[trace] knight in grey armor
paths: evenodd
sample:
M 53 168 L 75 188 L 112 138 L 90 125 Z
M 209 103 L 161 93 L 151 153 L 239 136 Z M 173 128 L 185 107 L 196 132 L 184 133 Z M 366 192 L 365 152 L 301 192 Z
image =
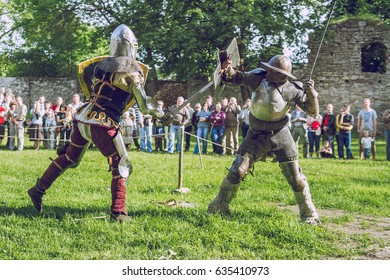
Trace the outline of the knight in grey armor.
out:
M 35 208 L 40 212 L 42 211 L 42 197 L 58 177 L 67 169 L 77 166 L 91 143 L 93 143 L 108 160 L 109 169 L 112 173 L 111 188 L 111 219 L 120 222 L 130 220 L 125 206 L 126 198 L 126 182 L 132 171 L 132 166 L 123 141 L 119 124 L 120 117 L 124 112 L 136 103 L 143 113 L 152 113 L 154 106 L 154 101 L 146 96 L 144 88 L 147 67 L 136 60 L 137 47 L 137 40 L 133 33 L 127 26 L 122 24 L 114 30 L 111 37 L 110 56 L 93 58 L 79 64 L 79 76 L 80 84 L 85 94 L 89 98 L 89 102 L 78 108 L 74 116 L 74 121 L 70 144 L 58 151 L 58 157 L 54 159 L 42 176 L 28 192 Z
M 310 115 L 318 115 L 319 108 L 318 103 L 318 94 L 314 88 L 314 83 L 311 79 L 303 85 L 292 74 L 292 64 L 288 57 L 281 55 L 275 55 L 268 63 L 262 62 L 264 68 L 259 68 L 249 72 L 242 72 L 232 68 L 230 60 L 221 61 L 222 82 L 226 84 L 250 87 L 252 94 L 250 116 L 250 128 L 247 135 L 241 144 L 237 152 L 236 157 L 227 175 L 223 180 L 218 194 L 208 207 L 208 213 L 216 213 L 226 216 L 230 214 L 230 203 L 235 196 L 241 182 L 252 168 L 255 162 L 262 159 L 269 151 L 274 153 L 283 174 L 292 188 L 299 207 L 301 220 L 309 224 L 316 225 L 320 224 L 317 212 L 312 201 L 307 180 L 298 163 L 298 151 L 287 125 L 289 120 L 286 114 L 291 105 L 297 104 Z

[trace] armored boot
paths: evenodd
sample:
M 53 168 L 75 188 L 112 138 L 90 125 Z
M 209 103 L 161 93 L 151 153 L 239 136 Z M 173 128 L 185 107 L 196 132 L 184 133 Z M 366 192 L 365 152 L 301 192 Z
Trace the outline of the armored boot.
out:
M 45 189 L 48 189 L 44 187 L 40 178 L 38 178 L 36 183 L 35 186 L 34 186 L 27 191 L 27 192 L 30 197 L 32 201 L 34 206 L 38 212 L 41 212 L 42 210 L 42 198 L 45 193 Z
M 128 216 L 128 213 L 126 209 L 125 211 L 121 212 L 115 212 L 117 213 L 111 212 L 110 219 L 113 221 L 122 223 L 123 222 L 127 222 L 131 220 L 130 216 Z
M 297 203 L 299 207 L 300 215 L 301 220 L 306 223 L 312 225 L 321 225 L 321 223 L 318 217 L 318 215 L 314 205 L 312 201 L 310 191 L 308 186 L 307 186 L 302 190 L 304 191 L 296 192 L 294 190 L 294 193 Z
M 225 177 L 221 185 L 219 193 L 211 203 L 209 204 L 207 212 L 213 214 L 217 213 L 223 216 L 229 216 L 230 214 L 230 207 L 229 205 L 232 200 L 236 197 L 236 193 L 238 189 L 239 185 L 240 184 L 233 184 L 226 178 Z

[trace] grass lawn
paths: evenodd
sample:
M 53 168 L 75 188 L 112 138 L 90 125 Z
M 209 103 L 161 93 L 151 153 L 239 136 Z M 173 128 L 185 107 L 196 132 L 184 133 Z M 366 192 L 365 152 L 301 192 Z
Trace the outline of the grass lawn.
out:
M 112 223 L 109 219 L 110 193 L 109 188 L 111 176 L 105 159 L 96 149 L 89 149 L 78 168 L 68 170 L 53 185 L 44 197 L 44 213 L 38 214 L 34 209 L 26 192 L 42 174 L 50 162 L 49 157 L 55 158 L 55 151 L 41 150 L 35 152 L 29 142 L 23 152 L 0 150 L 1 165 L 0 226 L 0 260 L 156 260 L 161 259 L 194 260 L 234 259 L 247 260 L 314 260 L 337 259 L 390 259 L 390 253 L 390 195 L 389 162 L 384 159 L 385 142 L 377 141 L 378 156 L 376 161 L 352 160 L 333 160 L 301 159 L 300 164 L 309 181 L 314 202 L 321 216 L 323 227 L 311 227 L 300 222 L 293 194 L 277 164 L 270 161 L 256 163 L 253 177 L 249 175 L 241 185 L 237 197 L 231 204 L 232 216 L 228 219 L 206 213 L 207 206 L 219 191 L 219 185 L 233 161 L 233 157 L 208 155 L 201 158 L 191 153 L 184 154 L 183 186 L 192 190 L 187 194 L 181 194 L 173 191 L 178 188 L 178 154 L 172 155 L 130 151 L 134 172 L 128 182 L 127 205 L 133 222 L 122 224 Z M 173 207 L 162 204 L 173 199 L 181 206 L 196 204 L 196 207 Z M 358 148 L 354 145 L 354 156 Z

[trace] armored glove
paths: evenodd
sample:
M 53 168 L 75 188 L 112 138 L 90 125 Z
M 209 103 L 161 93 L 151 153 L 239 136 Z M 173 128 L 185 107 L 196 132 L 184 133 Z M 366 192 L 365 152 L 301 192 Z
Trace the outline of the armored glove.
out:
M 318 95 L 318 94 L 314 88 L 314 81 L 311 79 L 310 79 L 305 82 L 303 87 L 305 92 L 310 93 L 313 97 L 317 97 Z
M 221 73 L 227 72 L 231 69 L 232 61 L 231 61 L 229 56 L 226 50 L 219 52 L 219 58 L 221 65 L 221 69 L 219 74 L 223 74 Z

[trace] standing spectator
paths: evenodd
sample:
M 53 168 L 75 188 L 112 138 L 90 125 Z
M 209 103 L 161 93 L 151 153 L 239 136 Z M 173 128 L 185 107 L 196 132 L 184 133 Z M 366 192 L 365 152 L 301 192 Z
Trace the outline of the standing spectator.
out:
M 242 109 L 238 116 L 239 119 L 241 123 L 241 130 L 242 138 L 243 140 L 246 136 L 250 126 L 249 121 L 249 117 L 251 104 L 251 100 L 250 99 L 246 99 Z
M 229 101 L 227 97 L 222 97 L 221 102 L 220 100 L 221 105 L 221 109 L 224 113 L 227 108 Z M 226 130 L 225 132 L 222 136 L 222 140 L 223 154 L 226 154 Z M 213 150 L 215 150 L 216 146 L 214 143 Z M 225 122 L 224 129 L 226 128 L 226 124 Z M 226 123 L 226 118 L 225 121 Z
M 328 140 L 331 148 L 332 150 L 332 157 L 334 157 L 334 147 L 335 127 L 335 116 L 333 113 L 333 105 L 331 104 L 327 104 L 327 108 L 326 106 L 327 111 L 323 116 L 323 120 L 321 125 L 322 135 L 322 141 Z
M 350 112 L 350 106 L 348 105 L 344 105 L 342 110 L 340 114 L 336 119 L 336 126 L 339 130 L 337 138 L 338 144 L 338 154 L 340 159 L 344 159 L 344 148 L 345 146 L 346 150 L 347 159 L 353 159 L 353 157 L 351 149 L 351 130 L 353 129 L 354 121 L 354 117 Z
M 217 108 L 211 113 L 210 118 L 210 122 L 212 125 L 211 131 L 213 143 L 215 143 L 215 148 L 214 153 L 218 155 L 222 155 L 223 153 L 223 149 L 222 140 L 225 130 L 225 123 L 226 115 L 224 111 L 222 111 L 222 107 L 221 103 L 217 103 L 215 107 Z
M 153 131 L 155 142 L 155 151 L 160 151 L 160 152 L 164 151 L 163 145 L 163 141 L 165 144 L 165 134 L 164 127 L 160 120 L 154 116 L 153 121 Z M 163 101 L 159 100 L 158 102 L 157 100 L 157 106 L 156 110 L 157 112 L 160 116 L 164 116 L 165 114 L 163 107 L 164 105 Z
M 367 160 L 370 158 L 370 153 L 372 145 L 372 143 L 376 140 L 370 137 L 370 133 L 368 130 L 364 130 L 363 132 L 363 136 L 360 141 L 361 144 L 363 148 L 364 159 Z
M 360 138 L 364 136 L 363 135 L 364 130 L 370 131 L 369 132 L 370 136 L 374 141 L 370 144 L 372 144 L 371 153 L 372 151 L 372 159 L 375 160 L 376 150 L 375 141 L 376 134 L 377 130 L 377 114 L 375 110 L 371 108 L 370 107 L 370 100 L 371 99 L 367 98 L 363 100 L 363 107 L 364 107 L 358 114 L 357 127 L 357 131 L 359 134 Z M 360 159 L 363 159 L 363 147 L 361 143 L 360 144 L 360 152 L 359 150 Z
M 22 151 L 24 147 L 24 122 L 26 121 L 27 109 L 26 105 L 23 104 L 23 100 L 19 95 L 16 99 L 17 106 L 15 110 L 16 120 L 15 125 L 16 123 L 16 135 L 18 140 L 18 144 L 17 147 L 19 151 Z
M 136 148 L 136 150 L 140 150 L 139 137 L 138 123 L 137 121 L 136 114 L 134 108 L 130 108 L 129 110 L 130 118 L 133 122 L 133 132 L 132 137 L 134 144 Z
M 384 133 L 386 144 L 386 160 L 390 161 L 390 109 L 387 109 L 383 114 L 382 118 L 384 126 Z
M 4 101 L 4 93 L 1 92 L 1 89 L 0 92 L 0 146 L 5 136 L 5 119 L 6 111 L 4 107 L 2 105 Z
M 56 102 L 53 106 L 52 104 L 52 109 L 53 109 L 56 122 L 57 122 L 57 115 L 60 111 L 60 108 L 63 103 L 63 98 L 59 96 L 58 98 L 57 96 Z M 58 136 L 60 132 L 60 127 L 56 127 L 55 133 L 56 145 L 58 144 Z
M 11 88 L 7 88 L 4 98 L 3 107 L 4 107 L 6 111 L 6 115 L 5 120 L 6 124 L 7 136 L 8 134 L 6 146 L 9 147 L 9 142 L 11 138 L 9 136 L 9 123 L 7 119 L 8 115 L 8 112 L 10 108 L 10 103 L 13 101 L 15 101 L 14 94 L 13 96 L 12 90 Z
M 298 147 L 299 139 L 302 143 L 303 149 L 303 158 L 307 158 L 308 156 L 308 147 L 309 139 L 308 141 L 307 122 L 307 117 L 306 112 L 305 112 L 297 105 L 295 105 L 295 110 L 292 111 L 290 118 L 291 126 L 292 126 L 291 131 L 293 139 L 296 144 L 298 150 L 299 145 Z
M 186 122 L 190 121 L 190 116 L 187 107 L 183 107 L 179 112 L 174 115 L 170 127 L 169 139 L 168 152 L 172 154 L 174 151 L 174 145 L 175 147 L 176 146 L 176 152 L 180 152 L 181 139 L 180 138 L 181 130 L 186 123 Z M 177 102 L 176 105 L 171 106 L 170 111 L 172 111 L 181 106 L 184 102 L 184 98 L 180 96 L 180 97 L 177 98 Z M 178 140 L 176 144 L 176 145 L 175 144 L 175 135 L 179 136 L 178 137 Z
M 144 123 L 143 121 L 144 127 L 144 136 L 145 146 L 144 151 L 150 153 L 153 151 L 152 144 L 153 126 L 152 116 L 148 114 L 145 114 L 144 117 Z
M 43 96 L 43 95 L 39 97 L 38 100 L 38 109 L 41 114 L 42 117 L 42 119 L 45 111 L 45 105 L 46 101 L 45 96 Z
M 72 98 L 72 103 L 71 101 L 70 105 L 72 108 L 72 114 L 74 114 L 79 107 L 80 107 L 84 104 L 80 99 L 80 95 L 78 94 L 74 94 Z
M 11 101 L 15 101 L 15 97 L 11 88 L 7 88 L 5 95 L 6 102 L 9 104 Z
M 6 92 L 5 87 L 3 86 L 1 87 L 0 88 L 0 96 L 3 96 L 3 99 Z M 0 105 L 1 106 L 4 100 L 1 100 Z
M 47 149 L 52 150 L 54 149 L 55 145 L 56 125 L 57 125 L 56 122 L 54 112 L 55 111 L 51 108 L 50 107 L 47 111 L 46 115 L 43 122 L 44 122 L 44 126 L 43 126 L 45 133 L 46 137 L 45 142 L 46 140 L 46 145 Z
M 200 142 L 202 142 L 202 154 L 207 154 L 207 140 L 210 129 L 210 119 L 211 113 L 208 108 L 210 108 L 209 107 L 208 103 L 204 103 L 201 111 L 195 113 L 197 121 L 196 120 L 197 126 L 197 142 L 194 150 L 194 154 L 199 154 L 200 152 Z
M 16 116 L 17 116 L 15 111 L 16 111 L 17 104 L 16 101 L 11 101 L 10 103 L 10 107 L 7 114 L 8 128 L 8 137 L 9 141 L 8 142 L 8 146 L 7 146 L 9 150 L 14 150 L 15 148 L 15 142 L 17 125 Z
M 120 127 L 121 125 L 122 131 L 123 141 L 127 149 L 131 148 L 132 138 L 133 132 L 133 128 L 134 126 L 133 121 L 130 117 L 130 113 L 127 111 L 123 113 L 123 118 L 120 122 Z
M 49 137 L 48 133 L 52 133 L 48 131 L 50 130 L 46 130 L 45 127 L 45 121 L 49 114 L 49 111 L 52 110 L 52 103 L 50 101 L 46 101 L 45 104 L 45 111 L 43 117 L 43 124 L 44 130 L 43 128 L 44 137 L 43 144 L 45 148 L 48 148 L 48 143 Z
M 189 121 L 186 122 L 185 127 L 185 151 L 188 152 L 190 147 L 191 139 L 191 135 L 193 131 L 193 128 L 191 120 L 194 113 L 194 109 L 190 106 L 190 103 L 188 103 L 187 102 L 186 107 L 189 113 L 190 119 L 189 117 Z
M 142 113 L 138 110 L 137 112 L 136 110 L 136 116 L 138 116 L 137 123 L 138 131 L 140 146 L 140 150 L 142 151 L 146 151 L 146 141 L 145 134 L 144 121 L 144 117 Z
M 52 104 L 52 108 L 55 114 L 56 114 L 60 111 L 60 107 L 63 103 L 63 98 L 59 96 L 58 98 L 57 96 L 56 102 L 53 106 Z
M 235 153 L 238 149 L 238 129 L 239 125 L 238 116 L 241 111 L 241 107 L 237 104 L 237 101 L 235 97 L 231 97 L 228 104 L 225 108 L 225 113 L 226 117 L 225 124 L 226 149 L 226 154 L 229 155 L 234 155 Z
M 72 124 L 73 116 L 71 103 L 66 106 L 65 114 L 65 118 L 62 123 L 63 123 L 62 131 L 61 132 L 63 136 L 63 140 L 62 144 L 65 144 L 70 142 L 70 138 L 72 129 Z
M 196 103 L 194 107 L 194 111 L 195 110 L 191 118 L 191 122 L 193 127 L 194 127 L 195 132 L 197 133 L 197 128 L 199 120 L 199 116 L 198 116 L 200 111 L 202 110 L 202 107 L 200 103 Z M 207 105 L 208 107 L 208 104 Z
M 66 135 L 65 122 L 64 124 L 66 117 L 66 104 L 62 103 L 60 106 L 59 111 L 56 115 L 56 123 L 58 127 L 57 130 L 57 134 L 58 132 L 60 136 L 59 139 L 59 143 L 62 144 L 66 142 Z
M 319 152 L 321 135 L 321 128 L 322 116 L 318 115 L 313 117 L 309 116 L 308 115 L 307 121 L 308 129 L 309 149 L 309 154 L 308 159 L 314 158 L 313 157 L 314 148 L 315 146 L 316 158 L 320 158 Z
M 206 98 L 205 103 L 209 104 L 208 105 L 209 111 L 211 112 L 215 110 L 215 105 L 213 103 L 213 97 L 210 95 L 209 94 Z
M 35 150 L 39 150 L 40 146 L 40 141 L 42 141 L 43 137 L 43 111 L 40 110 L 40 106 L 39 101 L 36 101 L 35 103 L 34 101 L 34 105 L 30 112 L 31 116 L 31 124 L 29 130 L 29 140 L 33 142 L 34 142 L 34 146 Z

